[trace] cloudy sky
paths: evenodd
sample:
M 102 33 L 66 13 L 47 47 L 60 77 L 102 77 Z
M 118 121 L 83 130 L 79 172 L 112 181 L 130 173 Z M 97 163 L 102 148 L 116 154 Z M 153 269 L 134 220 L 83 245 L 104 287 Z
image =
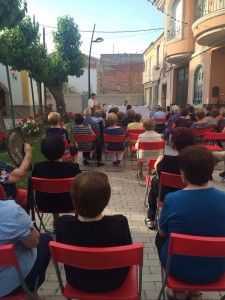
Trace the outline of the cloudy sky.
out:
M 101 37 L 105 40 L 101 43 L 97 43 L 93 44 L 92 55 L 97 57 L 101 54 L 108 53 L 133 53 L 143 53 L 150 43 L 159 36 L 162 30 L 158 30 L 146 32 L 110 33 L 98 33 L 97 31 L 117 31 L 163 28 L 163 14 L 160 12 L 146 0 L 59 0 L 27 0 L 28 8 L 28 14 L 32 16 L 35 15 L 36 20 L 40 25 L 46 25 L 51 27 L 46 27 L 46 38 L 48 51 L 52 51 L 54 47 L 52 40 L 52 32 L 57 23 L 57 17 L 67 15 L 72 16 L 79 27 L 81 31 L 82 41 L 81 50 L 88 55 L 91 36 L 90 32 L 86 33 L 82 31 L 91 31 L 96 22 L 96 31 L 94 38 Z M 41 31 L 43 26 L 40 26 Z

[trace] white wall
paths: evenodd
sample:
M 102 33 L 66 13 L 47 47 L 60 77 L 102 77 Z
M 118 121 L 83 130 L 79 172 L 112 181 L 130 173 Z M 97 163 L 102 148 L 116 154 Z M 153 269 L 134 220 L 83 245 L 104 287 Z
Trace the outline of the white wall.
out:
M 21 81 L 21 77 L 20 72 L 15 71 L 17 72 L 15 74 L 17 78 L 17 80 L 13 78 L 13 77 L 10 73 L 10 79 L 12 92 L 12 96 L 14 105 L 22 105 L 23 103 L 22 86 Z M 4 65 L 0 64 L 0 83 L 2 83 L 6 88 L 8 91 L 8 85 L 7 78 L 6 69 Z M 9 68 L 10 70 L 10 67 Z
M 69 76 L 68 79 L 68 87 L 72 87 L 74 90 L 80 94 L 87 93 L 88 91 L 88 69 L 86 68 L 84 69 L 84 73 L 81 77 L 77 78 L 76 76 Z M 97 92 L 97 69 L 91 68 L 90 73 L 91 88 L 91 92 Z

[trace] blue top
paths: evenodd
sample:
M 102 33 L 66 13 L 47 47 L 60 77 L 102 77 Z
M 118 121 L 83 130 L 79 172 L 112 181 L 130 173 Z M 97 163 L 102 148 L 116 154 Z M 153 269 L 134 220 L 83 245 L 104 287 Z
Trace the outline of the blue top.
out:
M 109 127 L 105 129 L 104 130 L 104 134 L 109 135 L 115 136 L 118 135 L 124 135 L 124 130 L 120 127 Z M 125 147 L 124 148 L 124 143 L 119 143 L 113 142 L 111 143 L 107 143 L 106 148 L 107 146 L 107 150 L 114 151 L 123 151 Z
M 84 120 L 84 125 L 90 125 L 90 126 L 95 134 L 97 135 L 101 132 L 100 131 L 99 125 L 95 118 L 89 117 L 85 117 Z
M 33 224 L 30 218 L 26 213 L 20 206 L 16 204 L 14 200 L 6 200 L 4 201 L 0 201 L 0 244 L 6 244 L 10 243 L 14 244 L 17 256 L 19 260 L 21 270 L 24 278 L 28 275 L 32 268 L 34 264 L 37 257 L 37 252 L 36 248 L 29 249 L 25 247 L 21 241 L 25 240 L 30 234 L 31 229 L 33 228 Z M 7 295 L 19 286 L 20 282 L 17 274 L 15 268 L 0 268 L 0 297 Z
M 168 237 L 166 241 L 163 245 L 160 252 L 160 259 L 164 268 L 166 264 L 169 241 L 169 236 L 172 232 L 177 233 L 204 236 L 219 237 L 225 237 L 225 192 L 212 188 L 206 188 L 208 189 L 188 190 L 180 190 L 166 195 L 160 219 L 160 229 L 168 234 Z M 170 272 L 176 277 L 181 280 L 192 283 L 207 283 L 215 281 L 225 273 L 225 259 L 219 258 L 207 258 L 180 256 L 172 256 Z

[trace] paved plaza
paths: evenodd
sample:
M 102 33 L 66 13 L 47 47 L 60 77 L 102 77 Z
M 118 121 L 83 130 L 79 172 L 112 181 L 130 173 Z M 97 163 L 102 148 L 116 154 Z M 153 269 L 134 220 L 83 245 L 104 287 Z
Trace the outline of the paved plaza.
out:
M 133 241 L 134 242 L 140 242 L 144 243 L 144 256 L 143 279 L 142 300 L 156 300 L 161 284 L 161 276 L 159 263 L 156 249 L 154 245 L 154 241 L 156 233 L 155 231 L 150 231 L 145 225 L 144 221 L 146 214 L 146 209 L 143 204 L 145 192 L 145 187 L 141 186 L 137 180 L 135 172 L 130 165 L 127 161 L 125 170 L 122 172 L 107 172 L 112 189 L 112 194 L 108 208 L 105 210 L 105 214 L 124 214 L 128 219 Z M 40 295 L 45 295 L 48 299 L 52 299 L 56 300 L 63 299 L 61 295 L 53 265 L 50 263 L 47 272 L 46 281 L 40 290 Z M 219 188 L 224 189 L 224 185 L 220 180 L 218 176 L 219 170 L 216 170 L 213 175 L 214 179 L 211 183 Z M 220 299 L 219 293 L 206 293 L 203 298 L 209 300 Z M 50 227 L 52 221 L 50 215 L 47 215 L 48 220 L 48 224 Z M 104 167 L 97 170 L 105 171 Z

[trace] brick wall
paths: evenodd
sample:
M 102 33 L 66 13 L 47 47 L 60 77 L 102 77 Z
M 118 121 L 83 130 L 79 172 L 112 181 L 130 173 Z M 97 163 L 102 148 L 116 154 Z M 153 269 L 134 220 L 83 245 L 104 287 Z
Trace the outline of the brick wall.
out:
M 123 93 L 132 94 L 143 94 L 143 90 L 142 75 L 144 69 L 143 54 L 102 54 L 100 60 L 100 64 L 98 75 L 98 90 L 99 94 L 119 94 Z

